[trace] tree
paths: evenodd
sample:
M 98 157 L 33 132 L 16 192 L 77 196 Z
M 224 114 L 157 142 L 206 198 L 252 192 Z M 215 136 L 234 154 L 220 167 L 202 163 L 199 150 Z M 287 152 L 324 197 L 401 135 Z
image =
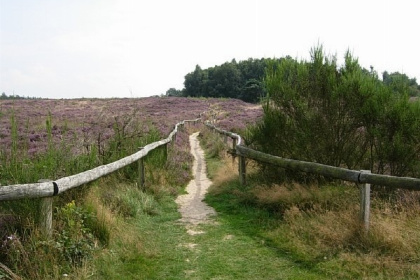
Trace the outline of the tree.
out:
M 182 96 L 183 92 L 180 90 L 178 90 L 174 88 L 171 88 L 166 91 L 166 96 L 173 96 L 177 97 Z
M 420 174 L 418 170 L 420 145 L 420 102 L 410 102 L 407 95 L 392 86 L 388 86 L 379 80 L 375 71 L 363 69 L 355 58 L 348 51 L 345 56 L 345 65 L 338 67 L 335 56 L 325 56 L 321 45 L 311 49 L 311 61 L 299 61 L 289 58 L 268 63 L 266 74 L 266 83 L 267 97 L 263 105 L 264 114 L 262 121 L 251 129 L 246 141 L 252 146 L 261 151 L 283 157 L 321 163 L 329 165 L 346 167 L 352 169 L 369 169 L 376 173 L 380 173 L 403 176 Z
M 206 80 L 206 73 L 201 69 L 202 68 L 198 65 L 197 64 L 195 70 L 191 73 L 190 73 L 185 76 L 184 87 L 185 85 L 184 94 L 186 96 L 195 97 L 204 96 L 203 94 L 205 86 Z
M 248 102 L 258 102 L 260 98 L 265 92 L 265 87 L 263 80 L 265 73 L 266 63 L 271 59 L 250 59 L 238 62 L 234 59 L 221 65 L 217 65 L 203 70 L 197 65 L 194 71 L 186 75 L 184 83 L 185 87 L 183 94 L 185 96 L 222 97 L 231 98 L 238 98 Z
M 239 99 L 243 100 L 243 101 L 251 103 L 255 103 L 265 96 L 265 89 L 264 84 L 260 81 L 256 79 L 252 79 L 247 80 L 244 86 L 241 90 L 241 92 L 239 96 Z
M 241 74 L 237 67 L 236 68 L 236 63 L 225 63 L 220 66 L 215 67 L 209 71 L 208 80 L 208 85 L 209 89 L 208 94 L 209 97 L 219 97 L 236 98 L 240 95 L 241 81 Z
M 417 83 L 416 78 L 412 78 L 410 79 L 407 75 L 396 72 L 389 74 L 386 70 L 382 75 L 383 79 L 383 83 L 389 87 L 396 93 L 403 93 L 413 97 L 414 96 L 420 96 L 420 87 Z

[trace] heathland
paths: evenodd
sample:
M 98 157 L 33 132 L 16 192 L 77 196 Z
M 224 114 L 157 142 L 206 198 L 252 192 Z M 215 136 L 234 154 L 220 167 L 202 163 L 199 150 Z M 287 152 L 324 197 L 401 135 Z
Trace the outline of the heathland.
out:
M 228 130 L 244 130 L 246 126 L 260 118 L 262 113 L 261 107 L 232 99 L 203 99 L 164 97 L 135 99 L 92 99 L 62 100 L 20 99 L 0 101 L 0 186 L 36 182 L 42 179 L 54 180 L 90 169 L 99 165 L 108 163 L 135 152 L 147 144 L 165 138 L 178 121 L 200 118 L 219 118 L 221 126 Z M 146 159 L 146 191 L 142 192 L 136 186 L 137 167 L 127 167 L 112 175 L 85 186 L 74 189 L 61 195 L 54 200 L 53 234 L 51 239 L 44 239 L 37 226 L 40 203 L 38 199 L 1 202 L 1 262 L 19 274 L 29 279 L 55 278 L 63 274 L 69 274 L 94 256 L 101 247 L 104 251 L 113 242 L 121 242 L 113 237 L 117 221 L 144 215 L 156 216 L 167 207 L 174 211 L 172 203 L 191 177 L 191 156 L 188 141 L 188 131 L 181 131 L 171 148 L 154 150 Z M 133 245 L 128 242 L 125 246 Z
M 247 185 L 239 184 L 237 163 L 229 141 L 207 129 L 203 122 L 208 121 L 222 129 L 239 133 L 248 147 L 283 157 L 320 163 L 350 169 L 368 169 L 375 173 L 389 175 L 419 177 L 420 125 L 420 104 L 417 98 L 410 98 L 410 88 L 401 75 L 387 83 L 379 80 L 376 71 L 363 69 L 350 53 L 346 53 L 344 65 L 338 66 L 335 57 L 325 56 L 320 46 L 311 50 L 311 61 L 299 61 L 289 58 L 269 61 L 264 70 L 264 94 L 259 105 L 246 103 L 240 100 L 173 97 L 161 97 L 134 99 L 31 100 L 25 99 L 0 100 L 0 185 L 22 184 L 45 179 L 54 180 L 112 162 L 137 151 L 149 143 L 165 138 L 177 122 L 200 117 L 201 122 L 183 128 L 171 145 L 154 150 L 145 159 L 145 187 L 138 186 L 138 165 L 134 164 L 86 185 L 73 189 L 54 198 L 53 229 L 51 236 L 46 236 L 39 227 L 39 198 L 0 202 L 0 279 L 58 279 L 64 277 L 72 279 L 418 279 L 420 275 L 420 197 L 418 192 L 372 185 L 369 232 L 361 225 L 359 217 L 359 185 L 301 172 L 287 170 L 247 160 Z M 205 200 L 217 213 L 210 222 L 195 228 L 192 236 L 181 223 L 176 200 L 192 177 L 192 158 L 188 135 L 197 132 L 206 155 L 207 173 L 213 183 Z M 249 83 L 248 94 L 262 93 L 256 83 Z M 198 79 L 208 75 L 196 69 Z
M 389 195 L 379 191 L 373 193 L 370 234 L 364 234 L 358 223 L 358 189 L 356 185 L 333 181 L 318 182 L 274 181 L 272 171 L 254 162 L 248 161 L 249 182 L 246 187 L 238 183 L 237 168 L 227 152 L 229 148 L 222 138 L 199 125 L 184 129 L 177 137 L 176 143 L 167 150 L 157 150 L 146 158 L 146 190 L 140 190 L 136 184 L 137 166 L 129 167 L 92 183 L 65 193 L 54 200 L 53 235 L 46 239 L 37 226 L 39 200 L 26 200 L 1 203 L 1 276 L 13 279 L 57 279 L 65 276 L 71 279 L 329 279 L 370 279 L 415 278 L 419 276 L 419 196 L 411 192 L 395 192 Z M 22 100 L 1 100 L 1 184 L 6 185 L 36 181 L 40 179 L 54 179 L 76 173 L 113 160 L 137 150 L 146 144 L 166 137 L 177 121 L 201 117 L 205 120 L 213 120 L 218 127 L 247 135 L 246 127 L 262 119 L 262 106 L 231 99 L 163 98 L 136 99 Z M 201 130 L 201 142 L 206 151 L 209 176 L 214 182 L 206 201 L 218 212 L 213 222 L 198 228 L 206 234 L 190 236 L 178 221 L 180 217 L 174 200 L 190 179 L 192 159 L 188 142 L 188 134 Z

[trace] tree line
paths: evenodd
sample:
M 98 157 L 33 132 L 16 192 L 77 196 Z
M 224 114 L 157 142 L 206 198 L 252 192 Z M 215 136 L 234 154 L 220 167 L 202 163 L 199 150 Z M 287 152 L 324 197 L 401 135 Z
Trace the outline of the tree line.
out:
M 185 75 L 184 87 L 181 91 L 174 88 L 170 88 L 166 93 L 167 96 L 201 97 L 228 98 L 235 98 L 240 99 L 246 102 L 256 103 L 266 96 L 266 86 L 264 82 L 267 65 L 284 60 L 294 60 L 289 56 L 277 59 L 268 59 L 264 58 L 258 59 L 251 59 L 237 62 L 234 58 L 231 62 L 227 62 L 203 70 L 198 64 L 193 71 Z M 389 87 L 396 93 L 403 91 L 413 97 L 420 96 L 420 87 L 415 78 L 409 78 L 406 74 L 402 74 L 398 72 L 390 73 L 386 71 L 382 73 L 382 82 Z M 366 73 L 374 72 L 373 67 L 369 70 L 361 69 Z
M 16 95 L 12 94 L 14 95 L 8 95 L 4 92 L 2 92 L 2 94 L 0 96 L 0 100 L 9 100 L 26 99 L 38 99 L 34 97 L 27 97 Z
M 234 59 L 230 62 L 226 62 L 220 65 L 204 69 L 197 65 L 194 70 L 185 76 L 184 89 L 178 90 L 172 88 L 167 91 L 165 95 L 176 96 L 194 97 L 235 98 L 240 99 L 251 103 L 255 103 L 259 101 L 261 97 L 265 96 L 265 88 L 263 81 L 267 64 L 271 59 L 250 59 L 238 62 Z

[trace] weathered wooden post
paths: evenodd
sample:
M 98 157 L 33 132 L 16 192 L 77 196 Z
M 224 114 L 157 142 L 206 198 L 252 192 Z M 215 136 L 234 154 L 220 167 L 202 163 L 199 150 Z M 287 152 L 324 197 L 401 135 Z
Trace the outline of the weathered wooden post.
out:
M 237 139 L 236 138 L 232 138 L 232 164 L 236 163 L 235 162 L 235 158 L 236 152 Z
M 239 180 L 241 185 L 246 185 L 246 158 L 241 155 L 239 155 L 238 160 L 238 164 Z
M 164 143 L 164 161 L 166 162 L 168 158 L 169 148 L 169 146 L 167 142 L 165 145 Z
M 45 197 L 41 199 L 39 224 L 39 226 L 41 230 L 47 237 L 51 237 L 52 233 L 52 211 L 53 197 Z M 52 182 L 52 180 L 44 179 L 42 179 L 38 181 L 39 183 Z
M 138 185 L 139 189 L 143 190 L 143 191 L 145 190 L 144 185 L 145 187 L 145 172 L 144 159 L 142 158 L 141 157 L 138 161 Z
M 369 231 L 369 227 L 370 209 L 370 184 L 366 183 L 362 184 L 361 183 L 360 190 L 361 197 L 360 212 L 360 221 L 366 233 Z M 361 172 L 367 173 L 371 173 L 371 171 L 369 170 L 361 170 Z
M 172 138 L 171 140 L 172 148 L 175 144 L 176 140 L 176 135 L 178 134 L 175 133 Z

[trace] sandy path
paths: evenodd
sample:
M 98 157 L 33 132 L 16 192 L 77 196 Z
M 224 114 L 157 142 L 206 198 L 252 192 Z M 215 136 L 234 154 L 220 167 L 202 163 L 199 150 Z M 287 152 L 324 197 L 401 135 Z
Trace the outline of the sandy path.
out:
M 196 225 L 208 222 L 209 217 L 216 214 L 215 210 L 202 201 L 209 187 L 213 183 L 207 178 L 206 171 L 206 165 L 203 151 L 200 146 L 197 137 L 199 133 L 197 132 L 189 136 L 191 151 L 194 158 L 193 167 L 193 179 L 191 180 L 186 188 L 187 194 L 181 195 L 175 200 L 179 206 L 179 211 L 182 215 L 181 222 L 185 223 L 190 234 L 197 234 L 201 232 L 195 232 L 192 228 Z

